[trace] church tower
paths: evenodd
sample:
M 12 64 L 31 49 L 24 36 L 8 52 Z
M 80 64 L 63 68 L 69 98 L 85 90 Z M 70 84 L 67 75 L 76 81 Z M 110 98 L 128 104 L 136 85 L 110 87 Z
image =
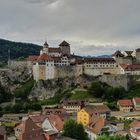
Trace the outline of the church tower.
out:
M 46 54 L 50 53 L 48 52 L 49 46 L 46 40 L 45 42 L 42 49 L 41 48 L 40 55 L 41 55 L 45 53 Z

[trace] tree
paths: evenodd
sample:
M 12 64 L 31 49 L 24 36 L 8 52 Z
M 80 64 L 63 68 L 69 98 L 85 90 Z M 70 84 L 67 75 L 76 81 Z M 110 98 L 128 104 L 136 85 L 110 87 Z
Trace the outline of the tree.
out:
M 89 88 L 89 93 L 93 94 L 95 97 L 100 98 L 101 98 L 104 92 L 104 85 L 100 82 L 94 82 L 90 85 L 92 86 Z
M 63 128 L 63 133 L 61 133 L 65 136 L 79 140 L 88 140 L 88 138 L 85 132 L 82 124 L 79 124 L 74 121 L 75 120 L 69 119 L 71 120 L 66 121 Z
M 125 136 L 127 137 L 123 136 L 117 135 L 111 137 L 106 135 L 102 135 L 98 137 L 97 140 L 130 140 L 129 136 Z

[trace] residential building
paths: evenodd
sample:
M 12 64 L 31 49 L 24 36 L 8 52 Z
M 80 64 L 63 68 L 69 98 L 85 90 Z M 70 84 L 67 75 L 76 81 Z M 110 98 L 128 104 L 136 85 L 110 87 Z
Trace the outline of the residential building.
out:
M 57 115 L 51 114 L 50 116 L 49 114 L 42 124 L 42 127 L 45 132 L 49 131 L 53 130 L 51 131 L 62 132 L 63 127 L 64 123 L 64 122 L 59 115 Z
M 44 133 L 43 132 L 42 128 L 41 128 L 34 123 L 30 117 L 29 118 L 23 121 L 18 125 L 15 127 L 15 135 L 17 140 L 47 140 L 45 137 Z
M 128 99 L 121 99 L 123 100 L 118 100 L 117 105 L 119 109 L 119 111 L 126 112 L 132 112 L 133 110 L 133 104 L 130 98 L 130 100 Z
M 105 125 L 105 119 L 101 117 L 99 117 L 95 120 L 97 121 L 94 121 L 88 125 L 85 129 L 85 130 L 87 134 L 89 139 L 92 140 L 96 140 L 99 135 L 100 135 L 102 131 L 101 131 Z
M 124 74 L 133 75 L 140 75 L 140 64 L 130 64 L 132 65 L 128 64 L 130 65 L 125 64 L 121 64 L 120 66 L 119 64 L 120 70 L 120 74 Z
M 94 121 L 94 119 L 98 116 L 105 118 L 103 119 L 107 119 L 111 116 L 110 115 L 111 110 L 105 105 L 100 105 L 98 106 L 86 106 L 77 113 L 77 122 L 80 123 L 81 123 L 85 126 L 89 125 L 89 123 Z
M 6 131 L 4 126 L 0 126 L 0 140 L 7 140 L 7 136 Z
M 81 110 L 84 106 L 84 101 L 76 100 L 65 100 L 63 103 L 63 107 L 66 111 L 68 113 L 74 113 L 75 112 L 76 113 Z
M 140 140 L 140 121 L 135 121 L 133 122 L 132 122 L 130 130 L 130 134 L 133 139 Z
M 140 111 L 140 98 L 137 97 L 132 99 L 134 107 L 134 110 L 139 111 Z
M 114 117 L 118 119 L 119 120 L 129 120 L 140 119 L 140 111 L 128 112 L 114 111 L 111 112 L 111 117 Z

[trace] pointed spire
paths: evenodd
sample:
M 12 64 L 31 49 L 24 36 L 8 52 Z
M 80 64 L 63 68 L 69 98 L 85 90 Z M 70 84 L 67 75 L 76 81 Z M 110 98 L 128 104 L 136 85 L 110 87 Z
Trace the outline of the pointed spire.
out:
M 48 47 L 49 46 L 47 42 L 48 41 L 45 41 L 44 46 L 44 47 Z

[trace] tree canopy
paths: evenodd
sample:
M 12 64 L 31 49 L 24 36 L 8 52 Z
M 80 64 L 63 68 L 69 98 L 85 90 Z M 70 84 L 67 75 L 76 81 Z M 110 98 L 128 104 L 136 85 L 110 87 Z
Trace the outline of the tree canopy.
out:
M 63 135 L 65 136 L 79 140 L 89 140 L 84 130 L 84 128 L 82 124 L 79 124 L 74 121 L 75 120 L 69 119 L 71 120 L 66 121 L 63 128 Z

